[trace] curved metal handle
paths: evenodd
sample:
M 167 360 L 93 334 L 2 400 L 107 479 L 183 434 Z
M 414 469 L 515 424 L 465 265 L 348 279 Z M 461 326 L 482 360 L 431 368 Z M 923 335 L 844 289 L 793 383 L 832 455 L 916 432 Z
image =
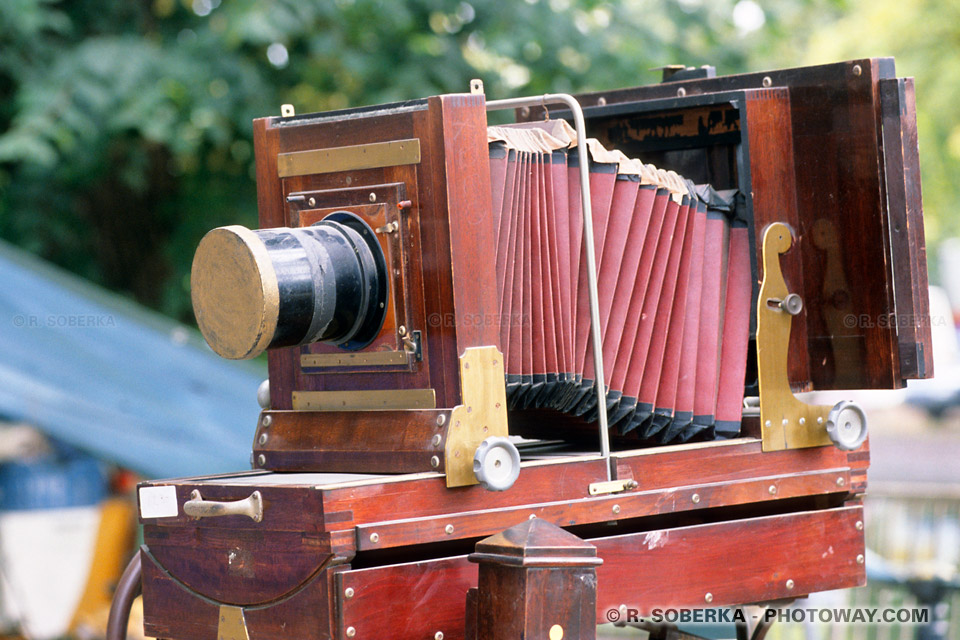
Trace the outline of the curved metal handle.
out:
M 254 491 L 248 498 L 231 502 L 225 502 L 204 500 L 198 490 L 193 490 L 189 501 L 185 502 L 183 506 L 184 513 L 195 518 L 213 517 L 231 515 L 241 515 L 249 517 L 256 522 L 261 522 L 263 515 L 263 504 L 261 495 L 259 491 Z

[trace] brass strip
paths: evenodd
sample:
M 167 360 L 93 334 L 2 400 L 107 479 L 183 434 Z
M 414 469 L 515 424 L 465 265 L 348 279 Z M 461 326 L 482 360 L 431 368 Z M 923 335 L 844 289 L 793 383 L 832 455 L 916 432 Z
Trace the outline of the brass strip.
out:
M 280 178 L 403 165 L 418 164 L 421 158 L 419 139 L 414 138 L 387 142 L 302 151 L 278 154 L 278 174 Z
M 366 390 L 360 391 L 294 391 L 291 396 L 294 410 L 334 411 L 425 409 L 436 409 L 435 390 L 431 389 Z
M 832 407 L 805 404 L 794 396 L 790 387 L 787 370 L 790 332 L 793 316 L 767 301 L 785 300 L 789 292 L 780 267 L 780 255 L 788 250 L 792 243 L 791 233 L 788 227 L 780 222 L 768 226 L 763 235 L 762 245 L 763 279 L 757 300 L 757 330 L 756 334 L 762 441 L 763 451 L 770 451 L 820 446 L 832 444 L 824 426 Z
M 219 609 L 219 619 L 217 636 L 218 640 L 249 640 L 249 636 L 242 608 L 223 604 Z
M 300 358 L 300 366 L 304 368 L 343 367 L 398 365 L 408 365 L 408 354 L 404 351 L 377 351 L 377 352 L 310 354 L 302 354 Z

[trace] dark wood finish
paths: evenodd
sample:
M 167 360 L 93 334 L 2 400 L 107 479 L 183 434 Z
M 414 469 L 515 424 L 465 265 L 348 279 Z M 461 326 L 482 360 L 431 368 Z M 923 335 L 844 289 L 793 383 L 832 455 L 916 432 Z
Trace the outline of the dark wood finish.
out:
M 465 635 L 492 640 L 523 640 L 529 638 L 566 638 L 570 640 L 590 640 L 596 637 L 597 566 L 602 563 L 594 546 L 556 526 L 538 519 L 528 520 L 476 544 L 476 552 L 467 558 L 479 565 L 475 615 L 467 612 L 466 619 L 475 618 L 476 634 L 468 629 Z
M 587 539 L 604 563 L 597 569 L 596 623 L 606 622 L 606 612 L 623 604 L 643 612 L 655 607 L 704 607 L 709 592 L 712 606 L 788 598 L 822 590 L 865 585 L 865 568 L 856 558 L 864 552 L 863 534 L 855 526 L 864 516 L 860 506 L 665 529 L 660 529 L 607 537 Z M 357 638 L 379 637 L 382 617 L 369 615 L 370 610 L 383 612 L 389 620 L 402 620 L 404 624 L 396 626 L 392 637 L 400 639 L 430 637 L 442 630 L 446 640 L 463 637 L 455 625 L 466 618 L 466 592 L 477 583 L 478 572 L 465 556 L 348 571 L 340 573 L 341 589 L 352 588 L 354 596 L 343 604 L 340 631 L 353 626 Z
M 142 552 L 144 599 L 144 631 L 147 637 L 193 640 L 217 638 L 219 618 L 219 604 L 198 596 L 173 578 L 146 553 Z M 244 617 L 247 625 L 249 637 L 273 640 L 288 640 L 293 637 L 308 640 L 328 640 L 337 637 L 334 632 L 335 619 L 330 613 L 334 608 L 332 581 L 339 568 L 332 568 L 316 575 L 296 591 L 278 600 L 259 606 L 244 608 Z
M 795 249 L 802 261 L 801 293 L 806 307 L 806 346 L 802 352 L 808 359 L 809 380 L 791 379 L 802 388 L 808 382 L 814 388 L 897 388 L 905 384 L 900 365 L 900 346 L 893 320 L 901 310 L 894 296 L 895 268 L 911 269 L 911 295 L 926 296 L 922 283 L 926 276 L 919 235 L 915 235 L 916 261 L 890 260 L 891 232 L 888 222 L 888 202 L 883 190 L 886 147 L 882 130 L 880 82 L 894 77 L 893 60 L 880 58 L 793 69 L 683 81 L 579 95 L 590 129 L 592 121 L 609 123 L 609 113 L 628 104 L 656 100 L 671 101 L 671 110 L 680 104 L 679 91 L 689 99 L 728 92 L 783 88 L 789 90 L 789 116 L 763 127 L 772 137 L 767 144 L 749 135 L 750 145 L 769 145 L 778 139 L 775 126 L 790 123 L 798 222 Z M 909 210 L 916 211 L 914 229 L 919 232 L 919 180 L 913 176 L 915 146 L 909 135 L 915 128 L 915 115 L 905 100 L 901 126 L 907 137 L 903 165 L 911 177 L 906 185 L 911 190 Z M 825 228 L 838 236 L 840 245 L 839 266 L 828 272 L 833 264 L 812 239 Z M 751 189 L 754 199 L 769 190 L 779 192 L 778 172 L 768 172 L 769 179 L 752 177 Z M 527 120 L 543 117 L 540 108 L 531 108 Z M 925 354 L 931 346 L 924 334 L 919 339 Z M 754 172 L 753 147 L 746 159 Z M 791 362 L 792 375 L 799 374 L 799 363 Z M 827 288 L 838 276 L 844 285 Z M 741 121 L 741 128 L 748 132 L 752 123 Z M 795 259 L 788 254 L 784 259 L 787 265 Z M 789 201 L 778 198 L 781 205 L 789 206 Z
M 921 378 L 932 376 L 933 356 L 929 348 L 931 342 L 930 331 L 929 304 L 918 145 L 915 115 L 915 96 L 913 79 L 881 79 L 879 86 L 884 156 L 884 182 L 890 233 L 890 252 L 895 287 L 894 291 L 897 313 L 894 321 L 900 352 L 900 369 L 902 377 Z
M 445 442 L 450 410 L 434 410 L 321 412 L 303 411 L 266 411 L 263 416 L 270 416 L 269 427 L 261 419 L 253 442 L 254 466 L 280 471 L 310 471 L 384 473 L 409 473 L 428 469 L 443 470 Z M 438 464 L 435 468 L 431 460 L 437 456 Z

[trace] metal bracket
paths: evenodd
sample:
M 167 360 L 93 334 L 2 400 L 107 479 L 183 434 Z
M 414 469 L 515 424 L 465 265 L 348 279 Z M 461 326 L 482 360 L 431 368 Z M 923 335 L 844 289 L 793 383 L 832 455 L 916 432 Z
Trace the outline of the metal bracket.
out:
M 218 640 L 249 640 L 249 636 L 242 607 L 227 605 L 221 605 L 219 611 L 219 615 L 217 635 Z
M 446 481 L 447 488 L 478 484 L 473 468 L 474 455 L 477 448 L 484 440 L 493 436 L 507 437 L 508 433 L 503 356 L 497 347 L 493 346 L 467 348 L 459 359 L 460 367 L 460 383 L 462 403 L 452 410 L 444 450 Z
M 617 493 L 637 488 L 639 484 L 635 479 L 624 479 L 622 480 L 616 480 L 601 482 L 591 483 L 588 488 L 589 494 L 593 496 L 598 495 Z
M 825 428 L 833 406 L 804 404 L 794 396 L 789 383 L 787 368 L 790 333 L 794 309 L 799 313 L 800 309 L 786 302 L 794 295 L 788 291 L 780 266 L 780 255 L 791 247 L 792 239 L 790 228 L 782 223 L 773 223 L 764 230 L 762 245 L 763 277 L 757 303 L 757 326 L 756 339 L 757 347 L 762 445 L 764 451 L 771 451 L 830 445 L 832 441 Z

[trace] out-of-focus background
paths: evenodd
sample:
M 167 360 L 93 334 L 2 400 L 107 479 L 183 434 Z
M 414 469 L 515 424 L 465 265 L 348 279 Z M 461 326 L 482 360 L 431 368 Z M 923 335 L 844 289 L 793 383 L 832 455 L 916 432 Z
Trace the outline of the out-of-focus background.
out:
M 662 64 L 713 65 L 724 74 L 872 56 L 896 56 L 898 75 L 916 77 L 919 134 L 938 377 L 906 391 L 865 395 L 873 433 L 867 532 L 874 582 L 856 593 L 827 594 L 821 602 L 899 604 L 935 599 L 944 633 L 960 639 L 960 605 L 955 590 L 960 560 L 960 381 L 956 326 L 960 315 L 960 98 L 960 3 L 937 0 L 514 0 L 136 0 L 3 0 L 0 4 L 0 462 L 0 632 L 35 638 L 102 637 L 111 589 L 138 535 L 130 496 L 137 478 L 194 475 L 247 468 L 264 362 L 227 363 L 213 356 L 194 331 L 189 299 L 189 272 L 193 250 L 207 229 L 230 223 L 257 225 L 250 121 L 292 102 L 300 113 L 465 91 L 471 78 L 482 78 L 489 97 L 582 91 L 658 82 Z M 914 637 L 915 627 L 824 628 L 781 625 L 780 637 Z

